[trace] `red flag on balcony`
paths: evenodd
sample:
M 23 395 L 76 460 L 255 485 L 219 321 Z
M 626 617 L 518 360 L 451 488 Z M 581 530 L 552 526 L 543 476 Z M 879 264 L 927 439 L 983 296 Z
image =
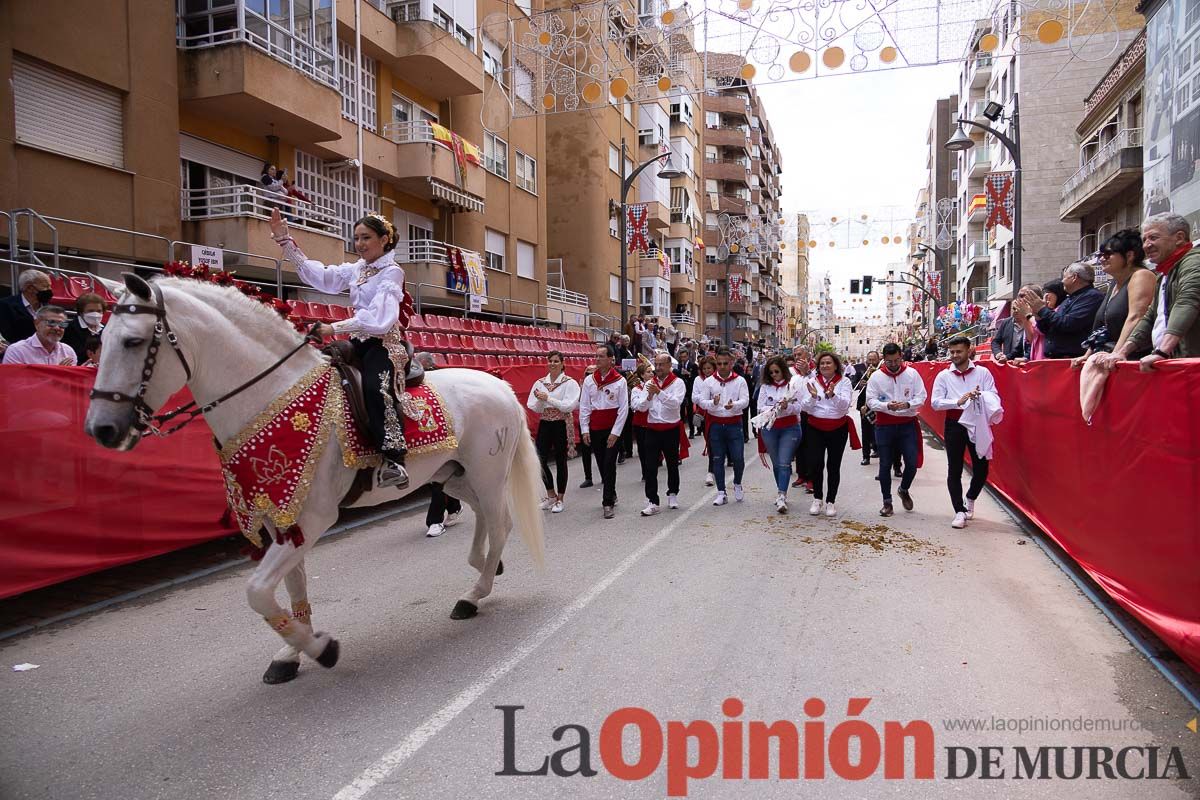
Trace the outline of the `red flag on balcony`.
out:
M 1013 219 L 1015 208 L 1015 200 L 1013 190 L 1013 172 L 994 172 L 987 175 L 985 182 L 987 197 L 987 215 L 985 226 L 987 230 L 992 231 L 998 225 L 1002 226 L 1011 231 L 1013 227 Z
M 648 209 L 646 204 L 635 204 L 627 207 L 627 247 L 629 253 L 649 251 L 648 232 Z

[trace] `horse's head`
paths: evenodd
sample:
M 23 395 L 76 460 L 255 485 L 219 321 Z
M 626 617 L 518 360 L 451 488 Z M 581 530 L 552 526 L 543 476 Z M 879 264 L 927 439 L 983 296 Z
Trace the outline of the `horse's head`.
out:
M 136 445 L 145 429 L 145 417 L 160 407 L 185 384 L 187 377 L 183 364 L 161 327 L 165 320 L 166 309 L 161 289 L 128 272 L 124 276 L 126 291 L 120 299 L 103 333 L 103 347 L 85 423 L 85 432 L 104 447 L 127 451 Z

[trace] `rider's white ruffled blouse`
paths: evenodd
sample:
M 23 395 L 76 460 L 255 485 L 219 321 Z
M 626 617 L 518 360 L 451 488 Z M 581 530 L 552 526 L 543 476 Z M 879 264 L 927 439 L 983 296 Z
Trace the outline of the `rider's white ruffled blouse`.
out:
M 349 289 L 351 303 L 355 310 L 354 316 L 331 324 L 335 332 L 380 337 L 397 327 L 404 298 L 405 272 L 395 263 L 393 253 L 389 252 L 369 264 L 362 260 L 329 266 L 307 258 L 291 240 L 283 243 L 284 255 L 296 265 L 299 277 L 308 285 L 321 292 L 335 294 Z

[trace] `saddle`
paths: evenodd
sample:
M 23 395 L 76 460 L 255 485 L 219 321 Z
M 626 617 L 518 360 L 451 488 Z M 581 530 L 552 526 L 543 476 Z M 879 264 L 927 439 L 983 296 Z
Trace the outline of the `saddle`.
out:
M 333 340 L 323 346 L 322 352 L 330 358 L 331 365 L 335 368 L 353 419 L 360 432 L 365 433 L 370 429 L 362 387 L 361 372 L 362 364 L 352 344 L 344 340 Z M 353 484 L 341 503 L 342 507 L 352 505 L 365 492 L 371 489 L 374 469 L 360 469 Z M 405 340 L 404 344 L 408 357 L 404 382 L 406 390 L 423 384 L 425 372 L 422 366 L 414 361 L 412 345 Z

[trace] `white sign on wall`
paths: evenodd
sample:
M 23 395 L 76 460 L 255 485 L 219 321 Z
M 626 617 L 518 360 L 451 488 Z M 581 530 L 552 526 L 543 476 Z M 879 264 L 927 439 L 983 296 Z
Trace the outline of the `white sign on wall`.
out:
M 484 304 L 484 296 L 476 294 L 470 294 L 470 313 L 478 313 L 481 311 Z
M 200 245 L 191 245 L 191 264 L 193 267 L 206 266 L 211 271 L 223 271 L 223 249 Z

